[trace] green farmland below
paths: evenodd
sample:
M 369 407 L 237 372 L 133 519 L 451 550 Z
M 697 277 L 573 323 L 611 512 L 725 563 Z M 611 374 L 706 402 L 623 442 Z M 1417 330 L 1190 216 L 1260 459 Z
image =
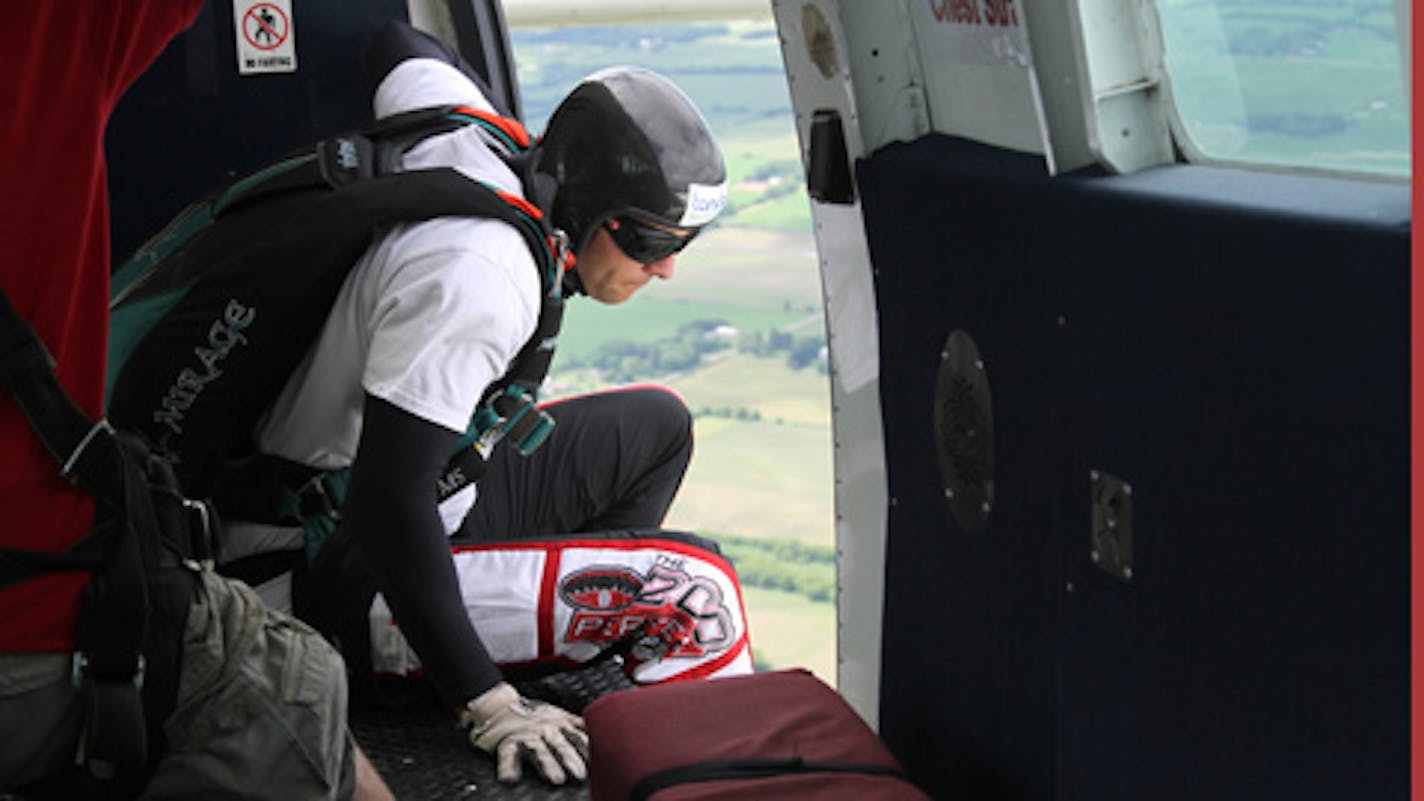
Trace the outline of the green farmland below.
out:
M 835 682 L 835 652 L 833 486 L 829 386 L 822 357 L 793 368 L 790 347 L 814 350 L 824 339 L 818 266 L 792 113 L 774 28 L 770 22 L 752 23 L 513 31 L 526 119 L 533 131 L 541 128 L 558 99 L 583 75 L 612 64 L 639 64 L 667 74 L 695 99 L 719 138 L 729 173 L 729 206 L 720 219 L 679 257 L 674 280 L 654 283 L 625 304 L 612 308 L 579 298 L 569 302 L 546 397 L 553 397 L 625 383 L 658 383 L 679 392 L 696 417 L 693 464 L 665 525 L 717 538 L 740 571 L 758 668 L 806 667 L 829 682 Z M 778 547 L 792 547 L 809 558 L 791 562 L 776 556 Z M 662 351 L 662 358 L 634 358 L 648 348 Z M 700 320 L 706 329 L 684 330 Z M 717 343 L 704 342 L 716 328 Z M 783 348 L 764 346 L 777 339 Z

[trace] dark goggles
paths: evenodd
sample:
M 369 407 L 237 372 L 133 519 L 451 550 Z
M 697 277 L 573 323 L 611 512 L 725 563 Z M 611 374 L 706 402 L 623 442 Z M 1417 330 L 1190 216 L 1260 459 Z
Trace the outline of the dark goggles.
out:
M 630 258 L 642 264 L 649 264 L 662 260 L 679 252 L 694 238 L 695 232 L 679 233 L 670 232 L 650 225 L 630 216 L 620 216 L 615 218 L 619 222 L 616 228 L 607 222 L 604 226 L 621 251 Z

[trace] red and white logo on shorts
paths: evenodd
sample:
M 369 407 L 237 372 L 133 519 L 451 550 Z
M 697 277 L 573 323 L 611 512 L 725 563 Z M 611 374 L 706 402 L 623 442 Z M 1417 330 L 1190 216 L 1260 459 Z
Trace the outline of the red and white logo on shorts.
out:
M 685 570 L 657 564 L 644 575 L 624 566 L 591 566 L 565 576 L 559 587 L 559 595 L 575 610 L 564 638 L 568 642 L 589 642 L 602 647 L 633 639 L 630 656 L 640 662 L 663 658 L 691 657 L 698 658 L 723 651 L 735 641 L 736 633 L 720 587 L 708 577 L 689 575 Z

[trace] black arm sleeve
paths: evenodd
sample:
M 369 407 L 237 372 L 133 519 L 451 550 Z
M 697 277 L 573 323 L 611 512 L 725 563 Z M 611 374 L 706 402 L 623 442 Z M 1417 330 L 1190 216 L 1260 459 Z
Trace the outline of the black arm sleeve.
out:
M 443 701 L 457 707 L 496 684 L 502 677 L 474 630 L 463 606 L 445 532 L 438 513 L 436 495 L 437 478 L 456 445 L 459 434 L 412 415 L 383 400 L 366 395 L 363 428 L 352 469 L 348 495 L 342 509 L 342 527 L 364 551 L 378 584 L 403 633 L 423 663 Z

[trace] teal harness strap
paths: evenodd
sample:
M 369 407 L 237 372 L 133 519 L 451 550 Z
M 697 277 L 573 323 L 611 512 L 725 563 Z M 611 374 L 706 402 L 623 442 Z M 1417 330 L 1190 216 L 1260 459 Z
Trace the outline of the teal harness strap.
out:
M 283 517 L 299 520 L 303 529 L 305 555 L 309 564 L 335 532 L 340 520 L 340 509 L 349 490 L 350 467 L 314 475 L 305 485 L 295 490 L 286 487 L 280 496 L 278 513 Z

